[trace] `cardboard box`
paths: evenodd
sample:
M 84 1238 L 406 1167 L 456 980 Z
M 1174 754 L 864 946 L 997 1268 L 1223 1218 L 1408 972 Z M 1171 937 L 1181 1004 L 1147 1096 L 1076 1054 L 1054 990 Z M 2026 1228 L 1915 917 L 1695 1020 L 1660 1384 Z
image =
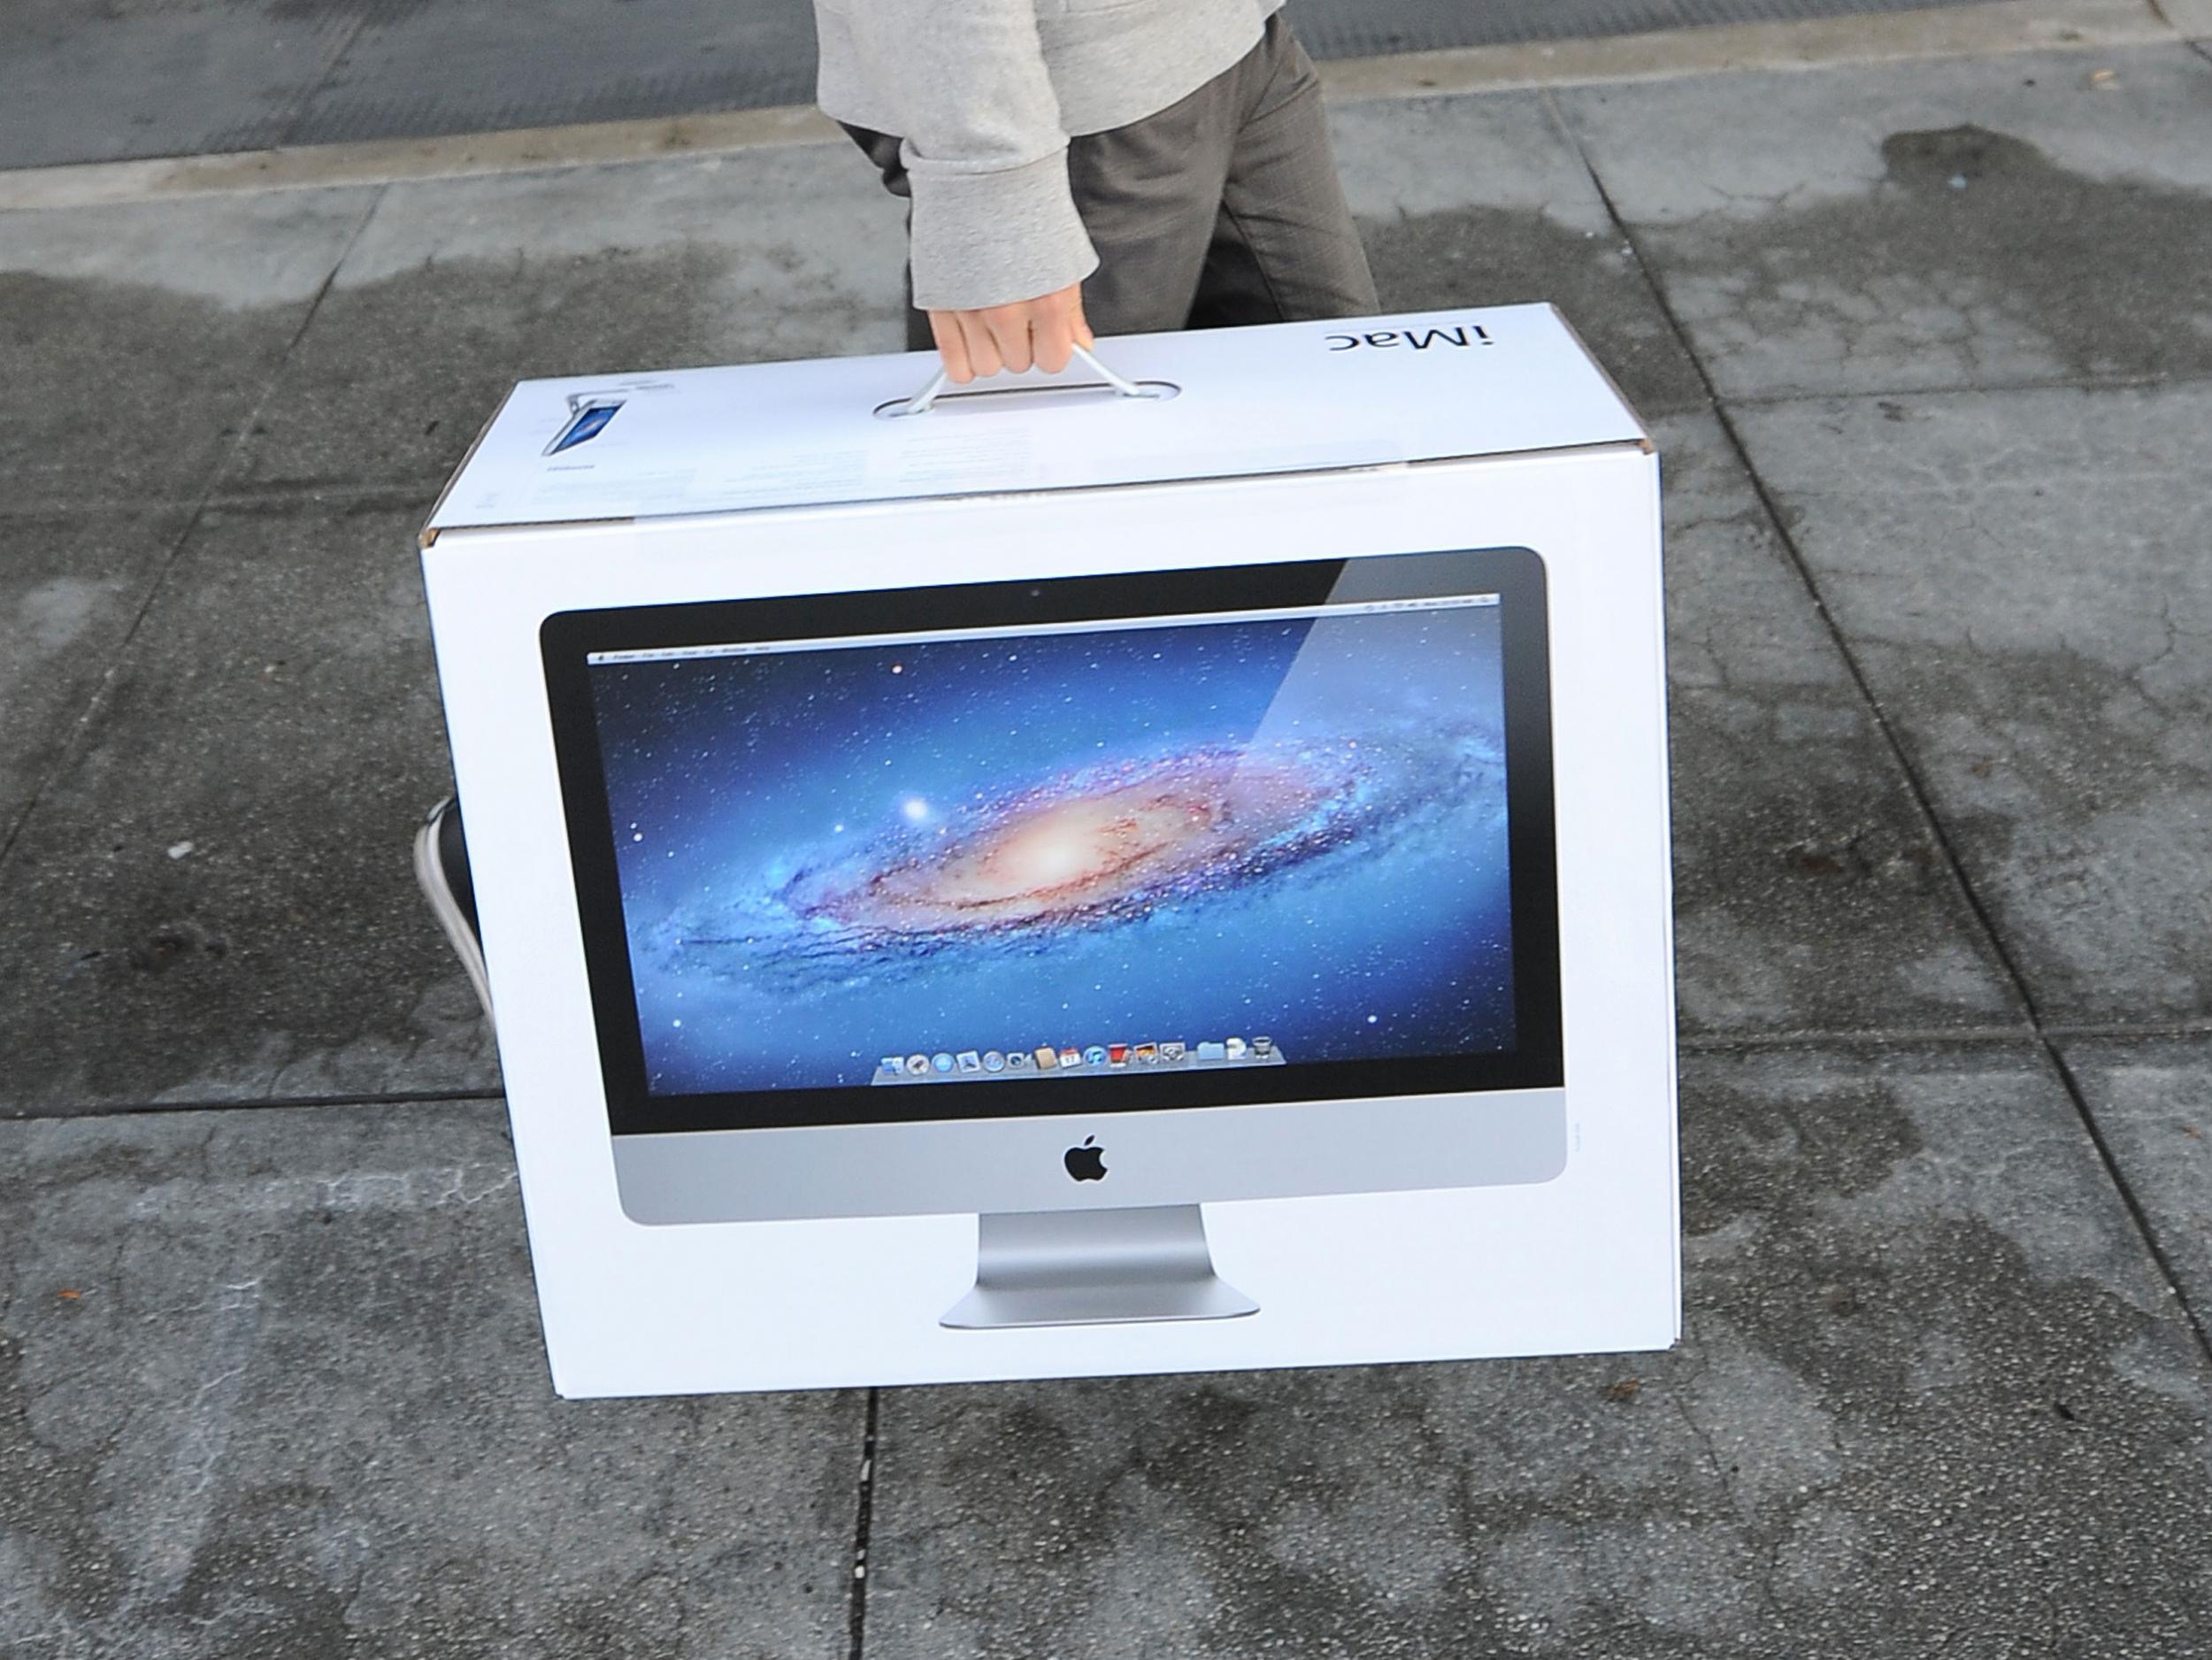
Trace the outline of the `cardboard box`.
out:
M 1102 353 L 1112 369 L 1174 395 L 1132 401 L 1071 375 L 993 382 L 917 417 L 896 412 L 935 366 L 929 357 L 893 356 L 521 384 L 483 434 L 426 528 L 422 556 L 553 1379 L 564 1396 L 826 1387 L 1659 1349 L 1679 1336 L 1679 1266 L 1658 462 L 1638 419 L 1553 309 L 1528 307 L 1110 340 Z M 974 1213 L 694 1222 L 635 1219 L 618 1189 L 601 1041 L 549 688 L 549 619 L 624 608 L 1157 573 L 1447 551 L 1532 549 L 1545 585 L 1565 1120 L 1551 1180 L 1298 1197 L 1208 1198 L 1204 1218 L 1219 1274 L 1260 1303 L 1252 1317 L 957 1331 L 939 1322 L 976 1278 Z M 1264 1163 L 1271 1109 L 1210 1108 L 1213 1157 L 1244 1134 Z M 723 972 L 744 973 L 743 943 L 723 946 Z M 1288 792 L 1286 817 L 1319 799 Z

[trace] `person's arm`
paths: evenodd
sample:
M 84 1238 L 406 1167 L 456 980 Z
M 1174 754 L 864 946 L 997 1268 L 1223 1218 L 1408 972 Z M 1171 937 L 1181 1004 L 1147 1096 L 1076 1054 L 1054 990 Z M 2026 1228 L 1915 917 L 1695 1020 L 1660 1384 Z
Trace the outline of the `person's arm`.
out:
M 902 155 L 911 188 L 910 259 L 916 305 L 926 311 L 950 377 L 958 382 L 1005 369 L 1064 368 L 1073 344 L 1090 345 L 1078 286 L 1098 262 L 1074 205 L 1066 173 L 1066 138 L 1037 35 L 1033 0 L 841 0 L 867 81 L 890 104 L 903 140 Z

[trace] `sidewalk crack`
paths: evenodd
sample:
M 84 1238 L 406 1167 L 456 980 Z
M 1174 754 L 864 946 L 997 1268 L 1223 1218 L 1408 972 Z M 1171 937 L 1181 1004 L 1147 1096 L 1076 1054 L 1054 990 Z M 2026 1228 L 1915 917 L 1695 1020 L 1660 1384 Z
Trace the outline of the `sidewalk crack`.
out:
M 1763 1531 L 1746 1506 L 1734 1479 L 1734 1467 L 1724 1463 L 1709 1429 L 1696 1418 L 1677 1383 L 1667 1381 L 1661 1384 L 1663 1393 L 1698 1446 L 1746 1544 L 1760 1559 L 1761 1566 L 1755 1579 L 1758 1595 L 1778 1631 L 1788 1632 L 1792 1622 L 1774 1583 L 1780 1573 L 1781 1535 L 1763 1537 Z M 1702 1371 L 1702 1366 L 1689 1368 L 1689 1380 L 1694 1381 Z

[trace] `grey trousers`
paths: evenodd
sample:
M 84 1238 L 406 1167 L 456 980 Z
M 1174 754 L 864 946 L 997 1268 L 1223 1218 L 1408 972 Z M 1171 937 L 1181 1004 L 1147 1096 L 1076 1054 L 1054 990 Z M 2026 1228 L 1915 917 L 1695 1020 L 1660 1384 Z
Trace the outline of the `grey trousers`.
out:
M 1279 14 L 1271 19 L 1262 40 L 1243 59 L 1174 105 L 1125 127 L 1071 139 L 1067 161 L 1074 202 L 1102 263 L 1082 286 L 1087 319 L 1099 335 L 1370 315 L 1379 308 L 1373 281 L 1336 172 L 1316 70 Z M 897 137 L 847 126 L 895 196 L 910 196 Z M 908 307 L 908 345 L 924 350 L 933 344 L 926 316 Z

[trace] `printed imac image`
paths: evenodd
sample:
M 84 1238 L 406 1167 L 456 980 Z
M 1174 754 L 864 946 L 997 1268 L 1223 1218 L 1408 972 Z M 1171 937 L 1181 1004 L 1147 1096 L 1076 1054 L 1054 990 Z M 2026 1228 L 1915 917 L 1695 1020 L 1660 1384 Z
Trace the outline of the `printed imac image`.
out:
M 561 454 L 598 436 L 624 406 L 625 398 L 612 394 L 572 394 L 568 398 L 569 418 L 542 451 L 547 457 Z
M 1118 1079 L 1117 1107 L 1433 1088 L 1439 1068 L 1520 1056 L 1503 604 L 1476 556 L 1449 554 L 1364 562 L 1395 577 L 1367 599 L 1246 580 L 1212 606 L 1179 601 L 1176 580 L 1114 579 L 1079 608 L 1108 611 L 1117 591 L 1149 607 L 1142 613 L 886 628 L 840 635 L 605 646 L 582 652 L 608 892 L 600 895 L 624 960 L 598 977 L 602 1021 L 634 1062 L 629 1128 L 697 1124 L 673 1108 L 707 1099 L 747 1104 L 728 1124 L 820 1122 L 833 1097 L 839 1120 L 1064 1111 L 1081 1080 Z

